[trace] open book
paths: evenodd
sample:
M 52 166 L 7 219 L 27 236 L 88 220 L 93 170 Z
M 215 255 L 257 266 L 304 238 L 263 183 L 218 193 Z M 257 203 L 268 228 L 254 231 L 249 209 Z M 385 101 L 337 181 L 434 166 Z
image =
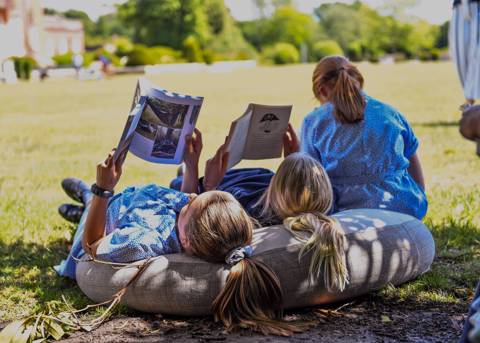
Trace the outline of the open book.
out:
M 229 169 L 240 162 L 243 159 L 249 159 L 253 160 L 275 158 L 281 157 L 283 146 L 283 137 L 288 127 L 292 106 L 273 106 L 254 104 L 249 104 L 245 113 L 239 118 L 232 122 L 226 144 L 229 155 L 228 167 Z
M 150 162 L 168 164 L 180 164 L 183 160 L 185 145 L 185 137 L 193 132 L 203 101 L 203 97 L 196 97 L 174 93 L 155 87 L 145 78 L 139 78 L 134 95 L 129 115 L 124 129 L 114 156 L 114 160 L 124 160 L 128 151 L 141 158 Z

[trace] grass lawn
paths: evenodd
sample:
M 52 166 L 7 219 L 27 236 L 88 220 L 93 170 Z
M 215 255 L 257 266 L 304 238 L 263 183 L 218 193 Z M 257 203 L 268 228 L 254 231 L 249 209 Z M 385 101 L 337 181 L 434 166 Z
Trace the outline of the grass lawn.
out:
M 42 84 L 37 83 L 0 86 L 0 322 L 18 318 L 26 314 L 39 304 L 59 299 L 62 293 L 77 307 L 88 302 L 74 282 L 58 277 L 51 267 L 67 255 L 67 245 L 74 232 L 74 226 L 67 224 L 57 213 L 57 206 L 69 200 L 60 187 L 60 181 L 66 176 L 75 176 L 93 182 L 95 175 L 95 165 L 117 142 L 122 130 L 136 81 L 136 76 L 118 76 L 107 81 L 78 82 L 74 80 L 48 80 Z M 420 154 L 426 176 L 430 206 L 426 222 L 433 232 L 437 247 L 437 256 L 431 271 L 414 281 L 397 288 L 389 287 L 376 293 L 378 301 L 413 301 L 418 303 L 464 305 L 465 311 L 480 272 L 480 186 L 479 182 L 480 159 L 474 153 L 474 144 L 463 140 L 458 133 L 459 106 L 462 102 L 462 93 L 452 63 L 423 64 L 408 63 L 393 66 L 361 64 L 360 68 L 366 79 L 366 89 L 369 94 L 395 106 L 408 118 L 421 142 Z M 230 122 L 242 113 L 249 102 L 272 104 L 294 104 L 293 123 L 298 128 L 303 116 L 317 105 L 310 88 L 313 64 L 283 67 L 266 67 L 229 73 L 181 73 L 152 76 L 151 80 L 167 89 L 206 97 L 198 125 L 204 134 L 204 160 L 211 155 L 227 134 Z M 128 155 L 119 189 L 127 185 L 151 182 L 167 184 L 176 172 L 176 166 L 153 165 Z M 279 160 L 242 162 L 241 166 L 261 166 L 275 168 Z

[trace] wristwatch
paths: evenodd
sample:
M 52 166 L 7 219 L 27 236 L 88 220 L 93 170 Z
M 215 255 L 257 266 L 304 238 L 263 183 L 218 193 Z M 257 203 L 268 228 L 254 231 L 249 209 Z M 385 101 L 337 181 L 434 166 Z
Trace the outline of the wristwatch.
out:
M 114 191 L 109 191 L 102 188 L 98 186 L 94 183 L 91 187 L 91 191 L 93 194 L 102 198 L 109 198 L 113 196 L 114 195 Z

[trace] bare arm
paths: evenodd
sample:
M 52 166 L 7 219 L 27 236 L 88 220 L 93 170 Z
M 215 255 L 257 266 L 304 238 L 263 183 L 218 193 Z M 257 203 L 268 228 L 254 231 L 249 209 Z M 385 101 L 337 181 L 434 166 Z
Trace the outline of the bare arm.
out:
M 95 257 L 96 249 L 101 240 L 105 235 L 106 214 L 108 202 L 108 199 L 102 198 L 94 195 L 92 200 L 87 218 L 85 224 L 85 228 L 82 240 L 82 246 L 84 250 L 91 255 Z
M 205 174 L 203 182 L 204 187 L 206 191 L 215 190 L 219 186 L 225 175 L 227 170 L 228 163 L 229 157 L 229 152 L 225 149 L 227 149 L 225 142 L 224 144 L 220 146 L 215 155 L 215 156 L 207 160 L 205 167 Z
M 283 138 L 284 156 L 285 157 L 289 156 L 289 155 L 300 151 L 300 142 L 293 126 L 289 123 L 288 126 L 286 133 L 285 133 Z
M 184 158 L 184 162 L 186 167 L 182 182 L 181 191 L 185 193 L 198 193 L 198 188 L 199 184 L 198 181 L 199 175 L 198 166 L 199 160 L 203 146 L 201 132 L 195 128 L 194 135 L 186 137 L 186 149 Z
M 420 160 L 417 154 L 414 154 L 410 159 L 410 165 L 408 169 L 408 171 L 412 177 L 417 183 L 421 188 L 425 190 L 425 182 L 423 173 Z
M 107 213 L 108 199 L 94 196 L 92 200 L 87 218 L 85 223 L 85 227 L 82 239 L 82 248 L 88 253 L 93 256 L 95 255 L 97 246 L 105 235 L 106 213 Z M 97 165 L 97 177 L 96 182 L 97 186 L 106 190 L 112 191 L 119 180 L 122 172 L 121 162 L 117 165 L 114 163 L 113 158 L 114 151 L 113 149 L 105 160 Z

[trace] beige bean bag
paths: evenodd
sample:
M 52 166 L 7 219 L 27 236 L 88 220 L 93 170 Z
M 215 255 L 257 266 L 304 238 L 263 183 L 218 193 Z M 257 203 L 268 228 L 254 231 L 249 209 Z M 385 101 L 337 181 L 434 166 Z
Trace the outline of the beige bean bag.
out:
M 255 231 L 253 245 L 255 258 L 261 259 L 277 273 L 283 288 L 286 308 L 302 307 L 332 302 L 357 296 L 383 287 L 388 284 L 398 285 L 414 278 L 428 271 L 434 257 L 435 247 L 431 232 L 418 220 L 409 216 L 388 211 L 359 209 L 342 212 L 334 216 L 341 224 L 346 234 L 348 244 L 347 263 L 351 281 L 344 292 L 331 293 L 327 292 L 322 280 L 310 285 L 308 279 L 309 253 L 299 262 L 298 253 L 302 245 L 286 230 L 281 226 L 267 227 Z M 164 255 L 152 262 L 139 278 L 130 285 L 122 301 L 129 307 L 144 312 L 183 315 L 202 315 L 210 313 L 210 306 L 225 281 L 228 271 L 225 265 L 213 264 L 182 254 Z M 107 300 L 131 279 L 138 269 L 133 267 L 115 269 L 108 265 L 83 261 L 78 263 L 76 275 L 78 284 L 84 293 L 96 303 Z

